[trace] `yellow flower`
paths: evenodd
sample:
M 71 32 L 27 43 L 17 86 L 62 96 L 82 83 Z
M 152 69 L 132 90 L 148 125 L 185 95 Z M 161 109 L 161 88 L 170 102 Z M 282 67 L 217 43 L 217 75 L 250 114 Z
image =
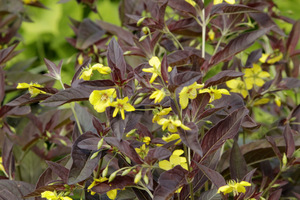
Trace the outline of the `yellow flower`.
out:
M 95 195 L 93 194 L 97 193 L 90 190 L 97 184 L 108 180 L 106 177 L 102 177 L 98 179 L 94 179 L 94 181 L 92 183 L 87 189 L 91 194 L 91 195 Z M 106 193 L 109 198 L 111 199 L 115 199 L 117 195 L 117 189 L 112 189 L 114 190 L 111 190 Z
M 179 94 L 179 102 L 183 110 L 184 109 L 187 107 L 190 98 L 191 99 L 195 99 L 197 96 L 197 89 L 203 88 L 204 84 L 197 84 L 197 82 L 192 83 L 194 84 L 184 87 L 183 88 Z
M 144 144 L 138 148 L 135 148 L 135 151 L 139 154 L 142 159 L 144 159 L 146 155 L 147 155 L 149 151 L 149 147 L 145 147 L 147 146 Z
M 197 5 L 195 1 L 193 0 L 185 0 L 186 2 L 190 4 L 194 7 Z
M 233 180 L 230 180 L 227 184 L 227 185 L 220 187 L 217 192 L 218 193 L 222 192 L 225 195 L 229 193 L 233 192 L 234 196 L 238 195 L 240 193 L 245 193 L 246 191 L 245 187 L 247 186 L 251 186 L 251 183 L 244 181 L 240 182 L 240 183 Z
M 159 112 L 155 114 L 152 120 L 153 124 L 154 123 L 158 121 L 164 116 L 168 114 L 170 113 L 168 112 L 172 111 L 172 109 L 170 106 L 169 108 L 165 108 L 163 109 Z
M 276 94 L 275 96 L 275 99 L 274 100 L 277 106 L 280 107 L 281 105 L 281 101 L 280 96 L 279 98 Z
M 170 161 L 166 160 L 159 161 L 159 166 L 160 168 L 165 170 L 169 170 L 173 168 L 178 165 L 179 165 L 183 168 L 187 170 L 188 170 L 187 162 L 185 157 L 181 157 L 180 155 L 181 155 L 185 152 L 182 150 L 175 150 L 170 157 L 169 160 Z
M 223 0 L 214 0 L 214 5 L 223 3 Z M 227 2 L 229 4 L 234 4 L 235 2 L 235 0 L 225 0 L 225 2 Z
M 52 192 L 53 191 L 46 191 L 42 193 L 41 192 L 41 197 L 44 198 L 46 198 L 48 200 L 72 200 L 72 198 L 68 197 L 61 196 L 61 194 L 57 195 L 56 191 Z
M 210 98 L 209 103 L 210 103 L 215 100 L 220 99 L 222 96 L 222 94 L 226 95 L 230 95 L 229 91 L 225 89 L 216 89 L 212 87 L 208 88 L 207 88 L 199 90 L 199 93 L 208 93 L 210 94 Z
M 168 134 L 168 136 L 163 136 L 162 139 L 163 140 L 166 142 L 170 142 L 175 140 L 179 140 L 174 144 L 176 145 L 181 142 L 181 140 L 179 134 Z
M 43 94 L 47 93 L 41 90 L 36 88 L 37 87 L 38 87 L 42 88 L 43 86 L 39 84 L 35 83 L 30 82 L 32 83 L 28 84 L 29 83 L 18 83 L 17 88 L 18 89 L 27 89 L 28 87 L 28 90 L 31 95 L 31 97 L 35 97 L 39 94 Z
M 150 80 L 150 83 L 153 83 L 156 78 L 156 77 L 161 75 L 161 63 L 158 57 L 155 56 L 153 57 L 149 60 L 149 65 L 153 67 L 153 68 L 142 69 L 142 71 L 152 73 L 152 76 Z
M 213 41 L 215 37 L 215 33 L 214 33 L 213 29 L 209 29 L 211 30 L 208 32 L 209 39 L 212 41 Z
M 81 77 L 80 75 L 79 79 L 90 80 L 91 77 L 93 73 L 93 71 L 97 70 L 100 74 L 110 74 L 111 72 L 111 71 L 110 67 L 106 66 L 102 66 L 104 65 L 98 63 L 98 64 L 93 65 L 83 69 L 81 73 Z
M 166 95 L 166 94 L 163 88 L 161 90 L 157 90 L 151 94 L 152 95 L 148 98 L 153 99 L 155 99 L 154 103 L 158 103 L 162 101 Z
M 176 132 L 177 132 L 177 128 L 179 127 L 185 130 L 191 130 L 191 129 L 183 124 L 180 120 L 176 119 L 172 119 L 171 115 L 169 118 L 169 119 L 164 118 L 160 119 L 157 123 L 160 125 L 162 125 L 162 129 L 165 130 L 167 127 L 168 129 L 168 131 L 173 133 Z
M 3 167 L 2 161 L 2 157 L 0 157 L 0 170 L 4 172 L 5 172 L 4 165 Z
M 114 107 L 115 107 L 115 109 L 113 113 L 113 117 L 115 117 L 119 111 L 120 111 L 122 119 L 124 120 L 125 118 L 125 111 L 129 112 L 134 111 L 135 111 L 135 109 L 130 103 L 126 103 L 128 102 L 128 97 L 123 98 L 125 99 L 117 99 L 117 101 L 111 103 L 111 106 Z
M 270 74 L 268 72 L 262 71 L 261 67 L 259 65 L 255 64 L 253 64 L 253 68 L 249 68 L 245 69 L 245 76 L 244 74 L 245 79 L 246 87 L 248 90 L 252 89 L 254 84 L 260 87 L 266 82 L 261 78 L 265 78 L 270 76 Z
M 117 97 L 116 91 L 113 87 L 112 89 L 102 90 L 95 90 L 90 94 L 89 99 L 90 103 L 93 105 L 95 110 L 100 113 L 105 111 L 107 107 L 109 107 L 113 99 Z
M 271 100 L 267 98 L 262 98 L 257 100 L 256 100 L 253 105 L 254 106 L 262 105 L 267 103 Z
M 283 55 L 280 51 L 279 55 L 274 55 L 276 54 L 271 55 L 269 54 L 265 54 L 263 53 L 261 58 L 258 60 L 263 63 L 273 64 L 279 61 L 283 58 Z
M 148 145 L 149 145 L 151 141 L 151 138 L 147 136 L 143 138 L 143 142 L 147 143 L 145 144 Z
M 243 97 L 246 98 L 248 94 L 248 89 L 247 91 L 246 86 L 244 82 L 240 80 L 233 79 L 226 82 L 227 87 L 229 87 L 231 89 L 230 92 L 238 93 L 242 94 Z

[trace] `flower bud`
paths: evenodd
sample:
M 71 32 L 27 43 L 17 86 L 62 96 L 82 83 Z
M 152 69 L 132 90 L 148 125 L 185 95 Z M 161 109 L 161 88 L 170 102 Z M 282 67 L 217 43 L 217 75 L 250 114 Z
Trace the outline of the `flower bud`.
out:
M 142 171 L 141 169 L 138 173 L 138 175 L 137 173 L 134 179 L 134 183 L 136 184 L 141 180 L 142 176 Z
M 143 27 L 142 30 L 145 35 L 148 35 L 150 31 L 151 30 L 147 27 Z
M 108 182 L 110 182 L 114 180 L 117 174 L 117 170 L 116 172 L 113 172 L 110 176 Z
M 146 184 L 149 184 L 149 179 L 147 175 L 145 173 L 145 177 L 144 175 L 143 179 Z
M 90 159 L 92 160 L 93 159 L 96 157 L 98 157 L 96 156 L 100 153 L 99 152 L 98 150 L 97 152 L 93 153 Z
M 121 176 L 124 176 L 128 174 L 131 170 L 131 168 L 128 169 L 124 171 L 123 172 Z
M 137 26 L 140 26 L 145 19 L 147 17 L 144 17 L 140 18 L 137 22 Z
M 101 138 L 97 145 L 97 149 L 99 150 L 102 146 L 103 144 L 104 138 Z
M 145 97 L 140 97 L 136 99 L 134 103 L 134 105 L 136 105 L 140 103 L 141 103 L 144 98 Z
M 284 152 L 282 160 L 283 168 L 285 168 L 287 164 L 287 157 L 285 153 Z
M 142 36 L 139 40 L 139 42 L 140 42 L 146 39 L 147 37 L 147 35 Z
M 106 177 L 106 176 L 108 172 L 108 164 L 106 167 L 102 172 L 102 177 Z

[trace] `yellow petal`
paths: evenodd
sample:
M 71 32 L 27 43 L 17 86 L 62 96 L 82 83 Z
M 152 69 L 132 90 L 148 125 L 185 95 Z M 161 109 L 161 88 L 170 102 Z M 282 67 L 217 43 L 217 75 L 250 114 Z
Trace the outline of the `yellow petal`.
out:
M 234 4 L 235 2 L 235 0 L 224 0 L 229 4 Z
M 128 112 L 135 111 L 135 109 L 131 104 L 127 103 L 123 105 L 124 110 L 126 110 Z
M 18 89 L 25 89 L 29 88 L 30 85 L 27 83 L 18 83 L 17 88 Z
M 172 155 L 176 155 L 179 156 L 183 154 L 185 152 L 183 150 L 179 149 L 175 150 L 174 151 L 172 154 Z
M 260 72 L 258 76 L 261 78 L 271 77 L 270 76 L 270 74 L 268 72 L 264 71 L 263 71 L 261 72 Z
M 222 0 L 214 0 L 214 5 L 219 4 L 220 4 L 224 1 Z
M 124 109 L 120 109 L 122 119 L 125 120 L 125 114 Z
M 112 189 L 114 190 L 111 190 L 106 193 L 109 198 L 111 199 L 115 199 L 117 195 L 117 189 Z
M 165 160 L 161 160 L 163 161 L 159 161 L 159 167 L 162 169 L 167 170 L 165 171 L 172 169 L 172 165 L 169 161 Z
M 254 83 L 256 83 L 254 84 L 260 87 L 264 85 L 265 81 L 264 80 L 260 78 L 256 78 Z
M 231 193 L 233 190 L 233 188 L 227 185 L 223 186 L 222 186 L 218 189 L 217 193 L 220 193 L 221 192 L 225 194 Z
M 118 114 L 119 110 L 120 109 L 116 107 L 113 113 L 113 117 L 114 117 Z
M 264 54 L 264 52 L 259 60 L 260 62 L 265 63 L 267 59 L 269 56 L 269 54 Z
M 247 90 L 249 90 L 253 88 L 254 80 L 253 78 L 245 78 L 244 81 L 245 81 Z
M 251 186 L 251 183 L 250 183 L 246 181 L 242 181 L 239 183 L 243 186 Z

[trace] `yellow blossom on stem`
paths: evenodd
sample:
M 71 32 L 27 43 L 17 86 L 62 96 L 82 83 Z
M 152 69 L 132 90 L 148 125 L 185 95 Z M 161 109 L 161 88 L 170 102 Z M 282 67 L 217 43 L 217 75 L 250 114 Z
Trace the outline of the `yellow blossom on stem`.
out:
M 154 101 L 154 103 L 158 103 L 162 101 L 166 95 L 166 94 L 163 87 L 161 90 L 157 90 L 151 94 L 152 95 L 148 98 L 152 99 L 156 99 Z
M 221 98 L 223 93 L 225 95 L 230 95 L 229 91 L 225 89 L 218 89 L 211 87 L 209 88 L 201 89 L 200 88 L 199 93 L 208 93 L 210 94 L 210 98 L 209 102 L 211 103 L 213 101 Z
M 231 89 L 230 92 L 238 93 L 242 94 L 242 95 L 245 99 L 248 95 L 248 89 L 247 91 L 246 86 L 244 82 L 240 80 L 233 79 L 226 82 L 227 87 L 229 87 Z
M 90 80 L 91 77 L 93 73 L 93 71 L 97 70 L 100 74 L 110 74 L 111 72 L 111 71 L 110 67 L 106 66 L 102 66 L 104 65 L 98 63 L 98 64 L 93 65 L 83 69 L 81 73 L 81 77 L 80 75 L 79 79 Z
M 208 31 L 208 36 L 211 41 L 213 41 L 215 37 L 215 33 L 214 33 L 213 29 L 210 29 L 209 33 Z
M 109 107 L 113 99 L 117 97 L 116 91 L 113 87 L 112 89 L 102 90 L 95 90 L 90 94 L 89 99 L 90 103 L 93 105 L 95 110 L 100 113 L 105 111 L 107 107 Z
M 166 142 L 170 142 L 175 140 L 179 140 L 174 144 L 176 145 L 181 142 L 181 140 L 179 134 L 175 134 L 177 133 L 173 134 L 168 134 L 167 136 L 163 136 L 162 139 L 163 140 Z
M 170 161 L 166 160 L 159 161 L 159 166 L 160 168 L 165 170 L 169 170 L 173 168 L 178 165 L 179 165 L 183 168 L 187 170 L 188 170 L 187 161 L 185 157 L 184 157 L 179 156 L 181 155 L 185 152 L 184 151 L 180 149 L 181 150 L 175 150 L 170 157 L 169 160 Z
M 245 77 L 246 88 L 249 90 L 253 88 L 253 85 L 256 85 L 260 87 L 266 82 L 262 79 L 270 76 L 270 74 L 268 72 L 262 71 L 261 67 L 259 65 L 255 64 L 253 64 L 253 68 L 249 68 L 245 69 L 245 73 L 244 77 Z
M 115 117 L 119 111 L 120 111 L 122 119 L 125 120 L 125 111 L 130 112 L 135 111 L 135 108 L 129 103 L 128 102 L 128 97 L 123 98 L 125 99 L 117 99 L 117 101 L 111 103 L 111 106 L 114 107 L 115 107 L 115 109 L 113 113 L 113 117 Z
M 168 129 L 168 131 L 173 133 L 176 132 L 177 132 L 177 128 L 179 127 L 185 130 L 191 130 L 191 129 L 183 124 L 180 120 L 176 119 L 172 119 L 171 115 L 168 119 L 164 118 L 160 119 L 157 123 L 160 125 L 162 125 L 162 129 L 165 130 L 167 127 Z
M 43 94 L 47 93 L 35 87 L 39 87 L 42 88 L 43 86 L 39 84 L 35 83 L 33 83 L 31 82 L 30 84 L 26 83 L 18 83 L 17 88 L 18 89 L 28 89 L 28 90 L 31 95 L 31 97 L 35 97 L 39 94 Z
M 144 159 L 146 155 L 147 155 L 149 151 L 149 147 L 145 147 L 147 146 L 144 144 L 138 148 L 135 148 L 135 151 L 139 154 L 142 159 Z
M 223 3 L 223 0 L 214 0 L 214 5 Z M 229 4 L 234 4 L 235 2 L 235 0 L 225 0 L 225 2 L 227 2 Z
M 236 196 L 240 193 L 245 193 L 246 191 L 245 187 L 247 186 L 251 186 L 251 183 L 245 181 L 237 182 L 235 180 L 232 180 L 228 181 L 227 185 L 220 187 L 217 192 L 218 193 L 222 192 L 225 195 L 229 193 L 233 192 L 234 196 Z
M 275 96 L 275 99 L 274 100 L 277 106 L 280 107 L 281 105 L 281 101 L 280 96 L 279 98 L 276 94 Z
M 150 73 L 152 73 L 152 76 L 150 80 L 150 83 L 153 83 L 156 78 L 156 77 L 161 75 L 161 63 L 158 57 L 155 56 L 153 57 L 149 60 L 149 65 L 153 67 L 152 68 L 142 69 L 142 71 Z
M 170 113 L 168 112 L 172 111 L 172 109 L 170 106 L 169 108 L 165 108 L 163 109 L 159 112 L 153 115 L 155 116 L 153 118 L 152 121 L 154 123 L 158 121 L 164 116 L 168 114 Z
M 204 84 L 197 84 L 197 82 L 192 83 L 194 84 L 184 87 L 183 88 L 179 94 L 179 102 L 183 110 L 184 109 L 187 107 L 190 98 L 191 99 L 195 99 L 197 96 L 197 89 L 203 88 Z
M 279 61 L 283 58 L 283 54 L 281 52 L 277 55 L 273 54 L 274 55 L 266 54 L 265 55 L 263 52 L 262 57 L 258 60 L 263 63 L 273 64 Z
M 55 190 L 54 192 L 51 191 L 46 191 L 42 193 L 41 192 L 41 197 L 44 198 L 46 198 L 48 200 L 71 200 L 73 199 L 69 197 L 65 197 L 60 194 L 58 196 Z
M 151 141 L 151 138 L 147 136 L 143 138 L 143 142 L 147 143 L 145 144 L 148 145 L 149 145 Z

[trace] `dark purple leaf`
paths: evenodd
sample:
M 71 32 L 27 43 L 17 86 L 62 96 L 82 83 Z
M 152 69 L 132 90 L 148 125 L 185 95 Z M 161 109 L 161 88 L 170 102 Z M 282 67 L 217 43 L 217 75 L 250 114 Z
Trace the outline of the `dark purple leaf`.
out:
M 0 181 L 0 189 L 2 198 L 0 199 L 9 200 L 13 200 L 3 196 L 2 191 L 7 191 L 9 195 L 14 197 L 14 199 L 23 199 L 23 197 L 29 193 L 34 190 L 34 185 L 24 182 L 20 181 L 8 180 L 3 179 L 1 180 Z M 34 198 L 29 198 L 30 200 L 34 200 Z
M 197 165 L 204 174 L 215 186 L 219 188 L 220 187 L 226 185 L 226 184 L 225 180 L 222 175 L 216 171 L 209 168 L 203 165 L 196 163 Z
M 82 23 L 80 23 L 78 30 L 76 45 L 76 48 L 83 50 L 94 44 L 96 42 L 101 39 L 101 38 L 105 33 L 105 31 L 103 30 L 96 24 L 89 19 L 85 18 Z
M 99 149 L 97 147 L 99 140 L 100 142 L 100 137 L 95 134 L 91 132 L 86 132 L 85 134 L 85 138 L 79 142 L 77 146 L 82 149 L 95 151 Z
M 292 157 L 294 152 L 295 152 L 295 144 L 293 134 L 291 128 L 289 124 L 288 124 L 286 125 L 285 126 L 285 127 L 283 131 L 283 135 L 285 140 L 286 146 L 286 155 L 289 159 L 290 158 Z
M 201 192 L 201 194 L 199 198 L 199 200 L 218 200 L 222 199 L 222 197 L 218 192 L 217 194 L 217 189 L 213 189 L 203 192 Z
M 271 30 L 280 35 L 283 37 L 287 37 L 286 36 L 283 30 L 281 30 L 278 26 L 267 13 L 251 13 L 250 16 L 258 23 L 261 28 L 267 28 L 272 27 Z
M 42 100 L 44 100 L 51 96 L 50 95 L 44 94 L 40 94 L 35 97 L 31 98 L 31 95 L 29 93 L 25 93 L 27 94 L 22 95 L 19 97 L 18 97 L 5 105 L 10 106 L 22 106 L 28 104 L 39 102 Z
M 107 143 L 113 146 L 118 148 L 119 151 L 123 153 L 133 161 L 137 163 L 138 164 L 142 164 L 142 162 L 140 158 L 133 147 L 132 147 L 128 141 L 124 140 L 119 141 L 117 138 L 113 137 L 106 137 L 105 140 Z
M 270 31 L 271 27 L 261 29 L 250 32 L 244 33 L 240 35 L 232 40 L 226 45 L 224 49 L 215 54 L 210 60 L 210 61 L 209 65 L 212 66 L 224 61 L 229 60 L 231 57 L 244 50 L 251 46 L 256 40 Z
M 257 49 L 259 50 L 252 51 L 248 57 L 245 65 L 246 68 L 250 68 L 252 67 L 252 63 L 255 63 L 261 58 L 262 54 L 262 49 Z
M 91 81 L 84 81 L 79 83 L 80 85 L 87 86 L 96 87 L 93 89 L 99 88 L 97 89 L 103 88 L 104 90 L 107 86 L 107 88 L 115 86 L 114 82 L 110 80 L 95 80 Z
M 249 115 L 246 115 L 242 123 L 242 126 L 244 129 L 251 130 L 259 128 L 261 125 L 256 123 Z
M 297 20 L 293 26 L 292 30 L 289 35 L 288 40 L 286 44 L 287 53 L 289 54 L 293 54 L 294 51 L 298 43 L 300 36 L 300 20 L 298 20 L 298 22 Z
M 166 8 L 168 4 L 168 0 L 165 0 L 161 3 L 163 4 L 159 7 L 158 14 L 158 22 L 160 26 L 161 24 L 162 28 L 165 24 L 165 21 L 164 20 Z
M 107 182 L 109 181 L 102 182 L 98 184 L 92 188 L 92 191 L 102 194 L 114 189 L 122 189 L 126 187 L 134 184 L 134 178 L 129 176 L 116 176 L 114 180 L 109 183 Z
M 57 65 L 49 60 L 45 58 L 44 57 L 44 61 L 49 72 L 48 74 L 44 74 L 46 75 L 53 78 L 58 80 L 61 79 L 61 70 L 63 61 L 61 60 L 58 65 Z
M 215 108 L 212 108 L 208 109 L 203 112 L 197 117 L 197 122 L 199 120 L 207 117 L 224 108 L 225 107 L 219 107 Z
M 63 166 L 57 163 L 49 161 L 47 161 L 47 163 L 50 168 L 55 173 L 62 179 L 64 183 L 67 183 L 69 170 Z
M 230 161 L 230 171 L 231 179 L 240 180 L 247 174 L 247 164 L 242 154 L 241 153 L 238 143 L 235 140 L 234 142 L 231 150 Z
M 196 99 L 195 99 L 191 101 L 192 107 L 192 111 L 191 109 L 192 114 L 195 118 L 202 114 L 206 106 L 209 102 L 210 98 L 210 95 L 207 93 L 204 93 L 197 95 Z
M 279 189 L 278 189 L 274 191 L 271 192 L 269 198 L 271 200 L 279 200 L 282 194 L 282 188 L 281 188 Z
M 106 22 L 98 20 L 98 21 L 95 22 L 104 30 L 112 34 L 112 35 L 116 35 L 119 39 L 121 39 L 129 45 L 134 45 L 133 37 L 132 33 L 129 32 L 118 26 L 110 24 Z
M 5 83 L 5 73 L 3 69 L 1 67 L 0 69 L 0 104 L 3 100 L 5 95 L 5 87 L 4 89 Z
M 68 88 L 64 90 L 60 91 L 53 95 L 48 98 L 41 103 L 43 105 L 53 107 L 59 106 L 64 104 L 67 103 L 75 101 L 83 101 L 88 100 L 90 94 L 93 90 L 89 88 L 85 87 L 81 86 L 83 87 L 78 86 L 80 87 L 72 88 Z
M 180 165 L 178 165 L 176 166 L 170 170 L 163 172 L 160 176 L 158 181 L 159 185 L 156 188 L 153 195 L 153 199 L 158 200 L 163 200 L 170 199 L 173 193 L 181 186 L 187 183 L 186 179 L 187 171 L 183 169 Z
M 251 13 L 255 12 L 256 15 L 258 11 L 259 12 L 260 12 L 259 10 L 249 7 L 245 5 L 237 4 L 233 5 L 229 4 L 218 4 L 213 6 L 210 14 L 212 15 L 224 13 L 229 14 L 238 14 L 247 13 Z
M 168 65 L 169 67 L 168 63 L 166 54 L 165 54 L 162 60 L 161 65 L 161 74 L 164 82 L 168 82 Z
M 75 82 L 79 80 L 77 79 L 81 73 L 81 72 L 85 67 L 89 66 L 91 62 L 91 58 L 88 59 L 83 62 L 83 63 L 78 69 L 74 75 L 72 79 L 72 82 L 71 82 L 73 86 L 73 82 L 74 84 L 76 83 L 78 82 Z
M 155 148 L 151 148 L 147 154 L 147 155 L 144 160 L 149 164 L 151 164 L 157 161 L 158 160 L 162 160 L 168 158 L 172 153 L 167 149 L 163 147 L 159 147 Z
M 195 8 L 190 4 L 185 1 L 179 0 L 171 0 L 168 5 L 173 8 L 173 9 L 181 12 L 186 14 L 190 14 L 194 16 L 197 16 L 197 13 Z
M 245 74 L 241 72 L 237 72 L 233 70 L 225 70 L 220 72 L 211 78 L 205 81 L 205 86 L 203 87 L 208 87 L 218 85 L 225 82 L 230 80 L 233 79 L 240 77 L 244 75 Z
M 74 144 L 73 143 L 72 151 L 71 155 L 73 162 L 68 175 L 68 184 L 74 184 L 82 181 L 85 180 L 90 177 L 97 165 L 100 159 L 100 157 L 104 156 L 101 151 L 99 154 L 96 158 L 92 159 L 89 157 L 93 154 L 92 151 L 82 149 L 78 147 L 79 142 L 83 141 L 84 140 L 89 136 L 89 132 L 86 133 L 78 137 Z
M 243 108 L 238 109 L 233 112 L 210 129 L 205 135 L 201 143 L 201 145 L 204 155 L 202 159 L 202 160 L 210 154 L 216 150 L 223 145 L 224 142 L 228 139 L 232 139 L 238 132 L 242 122 L 244 118 L 248 113 L 248 111 L 245 107 L 241 107 Z
M 199 138 L 198 129 L 196 125 L 193 123 L 191 122 L 186 125 L 192 130 L 187 130 L 179 129 L 179 131 L 180 137 L 182 141 L 186 146 L 190 148 L 195 152 L 201 156 L 203 156 L 203 154 L 200 143 L 199 142 Z
M 103 135 L 104 129 L 101 123 L 97 118 L 93 116 L 93 120 L 92 121 L 93 125 L 95 128 L 98 134 L 99 135 Z
M 38 188 L 32 192 L 28 194 L 25 196 L 24 197 L 24 198 L 28 199 L 26 198 L 32 197 L 40 197 L 42 192 L 49 191 L 64 191 L 65 189 L 65 188 L 64 184 L 54 184 L 56 185 L 52 185 L 42 186 Z M 33 200 L 35 198 L 32 198 L 32 199 Z
M 113 37 L 108 46 L 107 54 L 108 64 L 109 66 L 112 70 L 112 74 L 114 81 L 120 81 L 124 80 L 126 71 L 126 63 L 123 55 L 123 51 L 117 41 L 116 41 Z
M 276 86 L 280 89 L 288 89 L 299 88 L 300 86 L 300 80 L 297 78 L 283 78 L 282 81 Z
M 184 50 L 180 50 L 176 51 L 168 55 L 167 58 L 168 64 L 173 67 L 176 66 L 184 65 L 188 63 L 190 55 L 190 51 Z
M 296 198 L 300 199 L 300 194 L 295 192 L 292 193 L 294 194 Z
M 5 170 L 8 175 L 13 176 L 13 175 L 15 171 L 15 161 L 13 153 L 13 150 L 14 142 L 9 139 L 5 133 L 4 140 L 2 150 L 2 163 Z
M 3 49 L 0 50 L 0 66 L 7 61 L 12 57 L 14 56 L 14 52 L 13 52 L 16 47 L 17 47 L 18 43 L 16 44 L 11 46 L 7 48 Z
M 178 73 L 174 76 L 172 81 L 176 86 L 180 86 L 179 85 L 183 87 L 186 86 L 188 86 L 199 80 L 202 76 L 202 74 L 197 72 L 187 71 L 186 72 Z

